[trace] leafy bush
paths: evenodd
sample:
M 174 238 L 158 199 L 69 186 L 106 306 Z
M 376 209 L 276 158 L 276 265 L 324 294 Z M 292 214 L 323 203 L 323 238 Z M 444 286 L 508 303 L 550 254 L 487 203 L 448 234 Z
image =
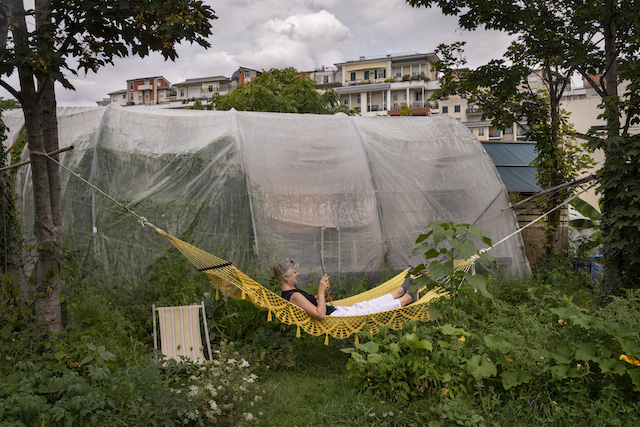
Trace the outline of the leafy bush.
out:
M 467 290 L 432 309 L 442 317 L 434 324 L 415 327 L 409 324 L 401 333 L 380 334 L 369 341 L 344 350 L 351 356 L 347 366 L 350 373 L 365 390 L 401 403 L 427 399 L 442 410 L 442 405 L 464 405 L 466 415 L 475 414 L 488 421 L 487 415 L 474 412 L 478 405 L 484 405 L 493 394 L 494 405 L 516 405 L 535 419 L 551 406 L 550 420 L 572 419 L 571 411 L 577 411 L 607 422 L 621 422 L 626 418 L 619 411 L 638 414 L 640 391 L 640 339 L 637 328 L 640 323 L 640 299 L 631 295 L 596 310 L 589 310 L 572 304 L 571 298 L 556 294 L 549 288 L 544 289 L 545 296 L 534 286 L 518 292 L 526 293 L 526 303 L 513 304 L 495 298 L 493 303 Z M 501 284 L 503 290 L 511 285 Z

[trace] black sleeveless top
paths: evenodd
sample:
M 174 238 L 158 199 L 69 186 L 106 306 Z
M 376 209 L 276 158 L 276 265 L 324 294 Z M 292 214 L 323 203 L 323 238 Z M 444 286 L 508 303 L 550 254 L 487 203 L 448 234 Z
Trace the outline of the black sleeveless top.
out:
M 299 293 L 304 296 L 307 300 L 317 307 L 318 303 L 316 297 L 306 292 L 301 290 L 296 287 L 292 290 L 282 291 L 281 296 L 288 301 L 290 301 L 290 297 L 295 293 Z M 337 309 L 330 305 L 326 305 L 326 315 L 331 315 Z

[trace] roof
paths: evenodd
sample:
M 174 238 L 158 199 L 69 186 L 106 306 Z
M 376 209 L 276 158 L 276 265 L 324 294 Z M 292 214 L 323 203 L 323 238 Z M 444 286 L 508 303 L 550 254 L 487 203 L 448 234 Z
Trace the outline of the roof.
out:
M 112 95 L 125 93 L 129 92 L 125 89 L 120 89 L 122 90 L 118 90 L 113 92 L 108 93 L 108 95 Z
M 482 145 L 492 160 L 508 191 L 531 192 L 536 192 L 541 190 L 536 181 L 537 169 L 530 164 L 536 157 L 534 142 L 488 142 L 482 141 Z
M 425 59 L 428 57 L 432 57 L 438 60 L 438 57 L 433 53 L 427 53 L 407 52 L 409 53 L 391 54 L 381 55 L 365 57 L 366 56 L 362 56 L 357 60 L 348 60 L 344 62 L 335 63 L 334 65 L 338 67 L 349 64 L 358 63 L 375 62 L 386 59 L 390 60 L 394 63 L 406 63 L 415 62 L 416 60 Z
M 167 79 L 162 76 L 152 76 L 150 77 L 145 77 L 128 79 L 126 80 L 127 82 L 131 81 L 144 80 L 148 80 L 152 79 L 161 78 L 168 81 Z
M 210 77 L 205 77 L 186 79 L 185 81 L 174 84 L 172 85 L 175 86 L 187 86 L 192 84 L 196 84 L 217 81 L 229 81 L 230 79 L 229 77 L 221 76 L 212 76 Z

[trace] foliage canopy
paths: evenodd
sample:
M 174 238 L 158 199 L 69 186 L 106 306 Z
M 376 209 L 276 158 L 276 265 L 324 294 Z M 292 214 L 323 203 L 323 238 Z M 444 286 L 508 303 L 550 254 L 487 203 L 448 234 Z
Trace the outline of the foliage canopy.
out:
M 640 178 L 640 152 L 637 148 L 640 136 L 631 129 L 640 122 L 640 110 L 637 106 L 640 93 L 640 0 L 546 0 L 531 2 L 522 0 L 510 2 L 495 0 L 406 0 L 410 4 L 417 7 L 437 6 L 447 15 L 457 16 L 460 27 L 469 30 L 480 28 L 502 31 L 517 38 L 509 50 L 530 62 L 561 70 L 564 77 L 577 73 L 590 84 L 602 99 L 602 116 L 606 121 L 606 131 L 598 133 L 592 132 L 591 146 L 605 151 L 605 162 L 598 175 L 599 190 L 602 194 L 602 226 L 606 274 L 605 285 L 609 293 L 620 293 L 623 287 L 640 287 L 640 202 L 640 188 L 636 184 Z
M 233 108 L 240 111 L 252 111 L 292 113 L 331 114 L 337 112 L 347 112 L 339 103 L 339 95 L 332 89 L 328 89 L 321 94 L 317 92 L 314 83 L 308 78 L 302 75 L 295 68 L 289 67 L 284 69 L 271 69 L 262 73 L 254 80 L 245 84 L 225 95 L 214 95 L 212 102 L 217 110 L 229 110 Z

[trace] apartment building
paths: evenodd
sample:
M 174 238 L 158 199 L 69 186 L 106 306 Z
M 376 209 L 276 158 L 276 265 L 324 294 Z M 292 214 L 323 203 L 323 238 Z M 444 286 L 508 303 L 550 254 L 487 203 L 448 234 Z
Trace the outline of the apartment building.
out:
M 510 127 L 502 129 L 494 125 L 491 121 L 483 120 L 481 110 L 473 104 L 469 103 L 467 99 L 459 96 L 452 96 L 445 100 L 438 100 L 438 108 L 432 109 L 431 114 L 446 114 L 463 123 L 480 141 L 522 141 L 526 140 L 524 133 L 526 126 L 525 121 L 519 124 L 515 123 Z
M 245 67 L 240 67 L 235 71 L 230 80 L 230 91 L 237 88 L 245 83 L 255 80 L 263 72 Z
M 340 86 L 339 73 L 339 69 L 335 67 L 327 67 L 323 66 L 311 71 L 303 73 L 313 81 L 314 81 L 317 90 L 321 91 L 325 90 L 329 88 L 335 88 Z
M 126 89 L 122 89 L 114 92 L 108 93 L 109 98 L 107 98 L 108 102 L 111 103 L 117 103 L 121 105 L 127 105 L 128 101 L 127 94 L 128 91 Z
M 438 59 L 434 53 L 420 54 L 416 52 L 393 55 L 388 55 L 369 57 L 362 56 L 358 59 L 335 64 L 338 70 L 337 77 L 341 86 L 336 89 L 340 97 L 341 103 L 351 109 L 358 110 L 362 116 L 388 115 L 398 115 L 403 105 L 409 106 L 413 111 L 413 115 L 429 115 L 430 106 L 427 100 L 439 86 L 436 74 L 432 69 L 434 64 Z
M 231 80 L 229 77 L 221 76 L 214 76 L 208 77 L 186 79 L 185 81 L 177 83 L 172 86 L 176 93 L 176 101 L 184 101 L 197 99 L 204 100 L 208 100 L 215 94 L 226 95 L 230 90 L 231 84 Z
M 154 76 L 127 80 L 127 103 L 137 105 L 141 104 L 146 105 L 151 105 L 166 102 L 172 98 L 173 93 L 170 82 L 162 76 Z

